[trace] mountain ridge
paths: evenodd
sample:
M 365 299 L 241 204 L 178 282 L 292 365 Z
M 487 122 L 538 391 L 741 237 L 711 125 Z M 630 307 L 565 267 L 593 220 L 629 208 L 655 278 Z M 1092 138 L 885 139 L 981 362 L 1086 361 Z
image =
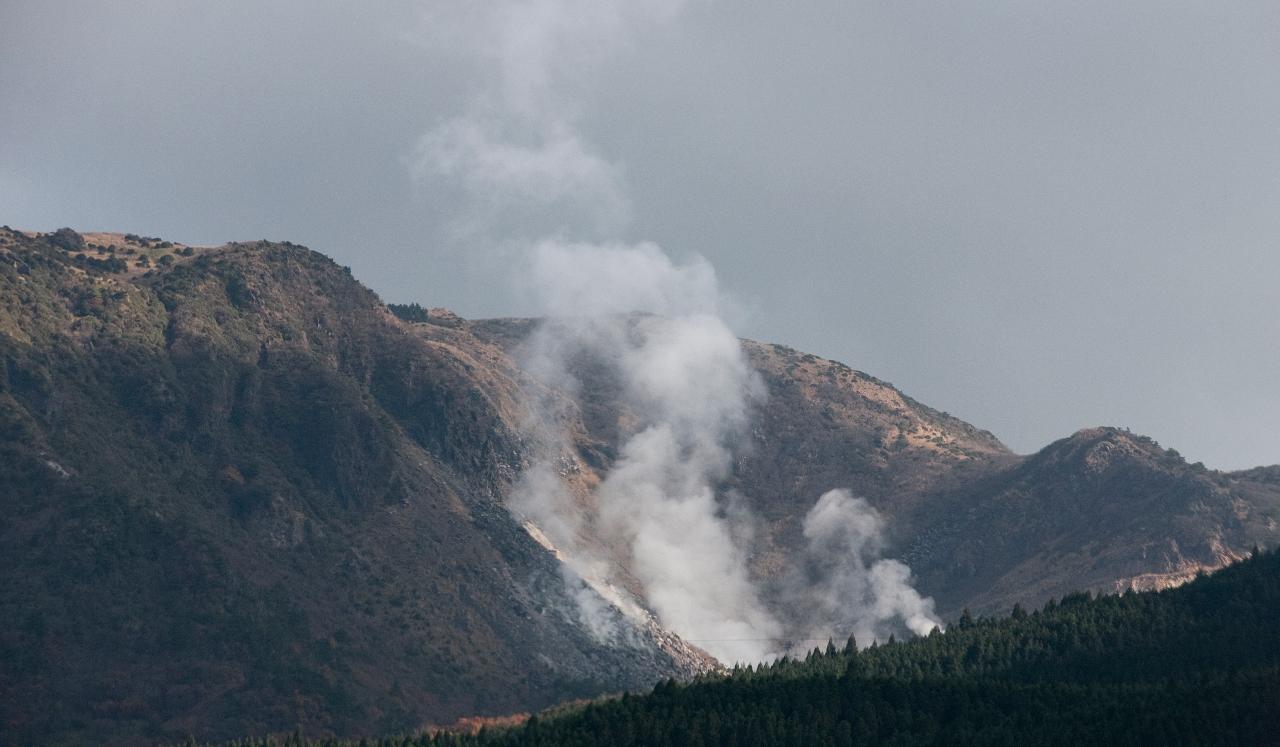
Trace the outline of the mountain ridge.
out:
M 404 321 L 330 258 L 289 243 L 251 242 L 202 248 L 122 234 L 32 234 L 0 229 L 0 452 L 3 456 L 0 611 L 19 624 L 0 633 L 0 715 L 9 733 L 70 739 L 89 734 L 121 744 L 180 738 L 190 731 L 212 738 L 302 726 L 308 733 L 385 734 L 465 716 L 508 713 L 705 670 L 714 664 L 670 633 L 616 614 L 623 638 L 601 641 L 578 619 L 563 565 L 504 505 L 513 481 L 529 463 L 519 425 L 532 382 L 514 352 L 534 320 L 463 320 L 446 311 L 426 310 L 427 322 Z M 887 518 L 890 555 L 906 560 L 945 616 L 1031 605 L 1082 586 L 1111 591 L 1118 583 L 1173 583 L 1257 545 L 1276 545 L 1280 466 L 1227 474 L 1204 471 L 1119 431 L 1082 431 L 1033 455 L 1016 456 L 985 431 L 925 406 L 868 374 L 781 346 L 743 340 L 743 350 L 769 393 L 755 411 L 750 443 L 718 491 L 739 494 L 758 521 L 750 568 L 772 605 L 800 539 L 800 521 L 821 493 L 849 486 Z M 606 367 L 586 367 L 579 393 L 553 392 L 574 437 L 567 476 L 584 496 L 611 466 L 628 419 Z M 1081 506 L 1114 512 L 1103 525 L 1077 522 Z
M 633 644 L 598 641 L 579 621 L 559 565 L 504 509 L 499 496 L 519 465 L 516 440 L 501 421 L 511 384 L 483 347 L 415 337 L 333 261 L 294 245 L 232 244 L 134 272 L 122 281 L 44 239 L 7 235 L 0 250 L 3 297 L 0 344 L 6 363 L 0 385 L 5 525 L 0 536 L 4 616 L 24 623 L 0 634 L 0 682 L 6 731 L 39 743 L 53 736 L 144 744 L 194 731 L 229 736 L 301 724 L 309 731 L 368 733 L 485 712 L 502 712 L 647 682 L 659 671 L 684 677 L 707 665 L 677 639 L 614 616 Z M 130 244 L 134 254 L 169 250 Z

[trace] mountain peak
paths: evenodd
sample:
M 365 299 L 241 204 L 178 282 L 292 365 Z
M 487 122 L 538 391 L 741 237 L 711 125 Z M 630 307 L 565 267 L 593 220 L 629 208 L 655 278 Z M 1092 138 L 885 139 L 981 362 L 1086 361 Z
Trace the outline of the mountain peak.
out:
M 1205 472 L 1203 465 L 1189 465 L 1178 451 L 1163 447 L 1153 439 L 1120 427 L 1102 426 L 1079 430 L 1070 436 L 1050 444 L 1031 458 L 1055 461 L 1065 461 L 1082 464 L 1088 472 L 1098 473 L 1117 465 L 1141 461 L 1147 468 L 1180 471 L 1194 468 L 1198 472 Z

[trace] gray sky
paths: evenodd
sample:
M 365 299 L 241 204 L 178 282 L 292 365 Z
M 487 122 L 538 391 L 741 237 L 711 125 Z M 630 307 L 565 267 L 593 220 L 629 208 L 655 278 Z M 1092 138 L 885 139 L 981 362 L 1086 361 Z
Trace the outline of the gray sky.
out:
M 782 2 L 644 0 L 615 19 L 595 9 L 623 5 L 550 0 L 512 4 L 541 35 L 473 16 L 489 4 L 410 2 L 4 2 L 0 2 L 0 221 L 18 227 L 133 231 L 197 244 L 266 237 L 296 241 L 335 257 L 387 300 L 445 305 L 471 317 L 527 313 L 496 238 L 547 233 L 659 243 L 676 258 L 702 254 L 746 312 L 736 331 L 831 357 L 893 382 L 912 396 L 992 430 L 1017 451 L 1032 451 L 1083 426 L 1124 424 L 1215 468 L 1280 462 L 1280 8 L 1273 2 Z M 490 124 L 501 111 L 500 139 L 564 137 L 567 187 L 592 198 L 559 199 L 555 188 L 534 180 L 541 202 L 515 211 L 478 199 L 474 181 L 444 179 L 423 164 L 428 141 L 459 122 Z M 503 161 L 504 189 L 527 189 L 546 163 L 513 173 Z M 522 79 L 515 94 L 509 84 L 529 70 L 550 74 L 554 85 Z

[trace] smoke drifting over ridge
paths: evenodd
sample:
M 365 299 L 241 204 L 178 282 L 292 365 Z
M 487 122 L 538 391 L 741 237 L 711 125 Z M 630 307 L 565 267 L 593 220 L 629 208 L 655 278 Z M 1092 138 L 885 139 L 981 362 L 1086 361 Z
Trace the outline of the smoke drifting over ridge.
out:
M 630 214 L 622 167 L 597 152 L 575 127 L 583 113 L 575 92 L 588 85 L 591 66 L 633 42 L 637 33 L 676 17 L 684 2 L 530 0 L 453 5 L 425 13 L 428 42 L 470 57 L 491 73 L 490 87 L 477 93 L 466 113 L 432 127 L 416 150 L 415 173 L 420 179 L 463 192 L 474 209 L 455 225 L 457 236 L 498 244 L 515 253 L 517 289 L 530 296 L 547 318 L 526 341 L 521 356 L 525 368 L 547 393 L 530 399 L 525 427 L 534 457 L 508 502 L 513 511 L 531 522 L 530 531 L 562 553 L 566 583 L 579 603 L 579 617 L 600 640 L 616 641 L 619 632 L 600 600 L 634 617 L 645 614 L 623 589 L 631 585 L 664 625 L 725 662 L 764 660 L 785 652 L 798 639 L 857 634 L 865 640 L 880 635 L 886 623 L 899 618 L 915 633 L 933 627 L 932 604 L 912 590 L 906 565 L 874 558 L 881 548 L 881 523 L 867 505 L 840 491 L 827 492 L 804 520 L 810 550 L 782 593 L 790 609 L 786 622 L 768 608 L 748 570 L 752 517 L 717 496 L 716 485 L 728 476 L 755 403 L 765 392 L 724 318 L 726 306 L 710 264 L 698 256 L 677 264 L 657 244 L 568 240 L 565 236 L 609 237 L 622 230 Z M 617 459 L 588 497 L 576 494 L 567 478 L 579 470 L 568 433 L 562 431 L 555 392 L 577 392 L 573 363 L 586 358 L 608 368 L 620 382 L 622 399 L 635 416 L 623 430 Z

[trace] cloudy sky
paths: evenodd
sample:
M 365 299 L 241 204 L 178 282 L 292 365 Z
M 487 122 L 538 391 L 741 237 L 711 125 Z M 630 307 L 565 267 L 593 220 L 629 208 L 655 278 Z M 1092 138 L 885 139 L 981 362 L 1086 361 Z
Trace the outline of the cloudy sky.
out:
M 1280 4 L 1273 2 L 934 2 L 621 0 L 493 2 L 177 2 L 5 0 L 0 5 L 0 222 L 21 228 L 121 230 L 201 244 L 262 237 L 298 241 L 334 257 L 387 300 L 443 305 L 471 317 L 528 313 L 531 307 L 512 277 L 511 245 L 549 235 L 586 241 L 656 242 L 675 258 L 706 257 L 742 311 L 736 331 L 842 360 L 995 433 L 1017 451 L 1030 452 L 1083 426 L 1126 425 L 1215 468 L 1280 462 Z

